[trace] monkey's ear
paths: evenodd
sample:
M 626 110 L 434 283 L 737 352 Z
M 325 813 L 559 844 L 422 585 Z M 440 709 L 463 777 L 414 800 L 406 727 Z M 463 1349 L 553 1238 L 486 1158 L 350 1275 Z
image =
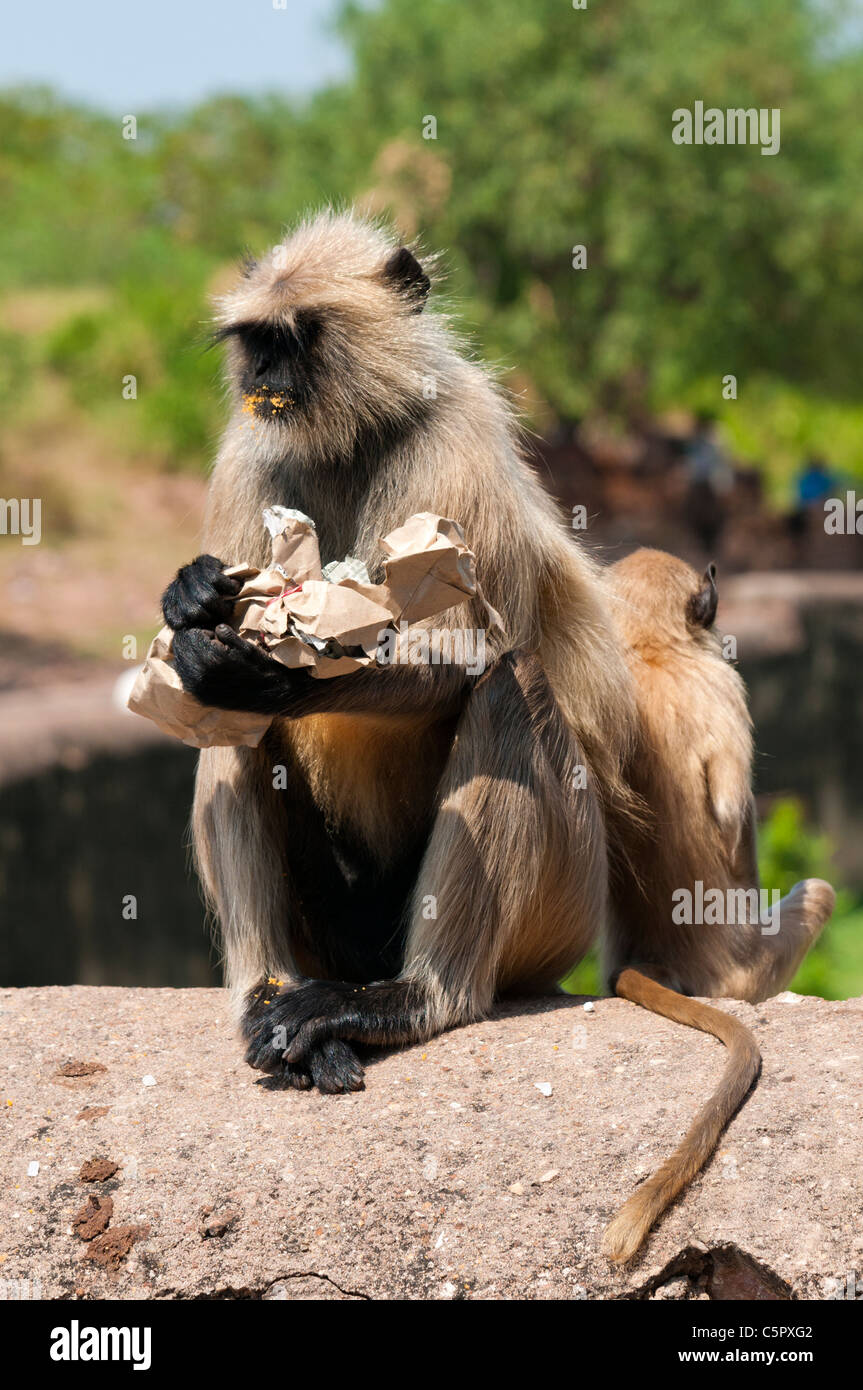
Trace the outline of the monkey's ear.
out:
M 686 613 L 687 619 L 692 625 L 707 628 L 711 627 L 715 620 L 718 602 L 718 589 L 716 583 L 717 567 L 712 561 L 704 572 L 701 587 L 688 599 Z
M 409 302 L 414 313 L 422 312 L 430 287 L 430 280 L 417 259 L 407 247 L 401 246 L 387 259 L 383 268 L 383 279 L 388 283 Z

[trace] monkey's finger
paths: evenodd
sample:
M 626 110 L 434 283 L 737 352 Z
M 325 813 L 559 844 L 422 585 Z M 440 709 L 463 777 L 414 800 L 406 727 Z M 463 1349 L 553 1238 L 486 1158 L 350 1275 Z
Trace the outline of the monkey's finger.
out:
M 215 636 L 223 644 L 243 653 L 257 652 L 257 648 L 245 639 L 239 636 L 237 632 L 225 623 L 219 623 L 215 628 Z
M 185 689 L 191 693 L 195 694 L 202 673 L 211 663 L 219 649 L 212 633 L 204 629 L 195 628 L 178 630 L 174 633 L 173 644 L 174 664 Z
M 242 582 L 234 576 L 226 575 L 223 561 L 211 555 L 201 555 L 189 565 L 180 570 L 178 577 L 193 579 L 206 588 L 210 588 L 217 593 L 234 596 L 242 586 Z
M 213 586 L 216 591 L 221 594 L 233 598 L 237 595 L 242 587 L 242 581 L 235 576 L 231 576 L 224 573 L 218 573 L 213 580 Z

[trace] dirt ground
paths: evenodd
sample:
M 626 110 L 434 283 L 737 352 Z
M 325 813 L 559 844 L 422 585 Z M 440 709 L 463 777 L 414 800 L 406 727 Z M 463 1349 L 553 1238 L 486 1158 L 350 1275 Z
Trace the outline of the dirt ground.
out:
M 220 991 L 74 987 L 0 991 L 0 1145 L 4 1182 L 0 1198 L 0 1279 L 39 1281 L 42 1298 L 367 1299 L 612 1298 L 710 1300 L 854 1297 L 863 1290 L 863 1171 L 859 1162 L 863 1108 L 863 999 L 832 1002 L 786 994 L 755 1007 L 726 1000 L 720 1006 L 753 1027 L 764 1054 L 762 1079 L 728 1128 L 712 1161 L 661 1221 L 631 1266 L 613 1268 L 599 1251 L 601 1234 L 614 1209 L 669 1153 L 719 1077 L 725 1060 L 722 1045 L 616 999 L 514 1001 L 492 1019 L 368 1061 L 365 1091 L 340 1097 L 271 1089 L 244 1064 Z

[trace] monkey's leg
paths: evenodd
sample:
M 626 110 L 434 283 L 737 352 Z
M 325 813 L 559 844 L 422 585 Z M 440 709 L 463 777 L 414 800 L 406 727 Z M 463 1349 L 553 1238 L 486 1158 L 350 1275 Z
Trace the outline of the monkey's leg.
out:
M 289 836 L 298 854 L 320 859 L 327 848 L 311 814 L 296 794 L 290 801 L 273 787 L 273 763 L 291 762 L 286 751 L 266 741 L 260 748 L 214 748 L 202 751 L 198 767 L 192 825 L 196 865 L 210 906 L 221 924 L 227 983 L 236 1005 L 247 1013 L 242 1026 L 246 1031 L 249 1016 L 258 1017 L 280 981 L 299 981 L 312 958 L 307 924 L 290 875 L 285 872 L 284 846 Z M 279 1066 L 279 1084 L 303 1090 L 315 1085 L 326 1091 L 359 1090 L 364 1071 L 346 1042 L 311 1048 L 300 1066 Z M 336 907 L 342 884 L 337 865 L 329 863 L 325 872 L 329 901 Z M 323 932 L 315 945 L 320 959 L 326 960 L 327 942 Z
M 440 786 L 439 808 L 413 896 L 404 967 L 399 978 L 365 985 L 316 981 L 286 986 L 251 1033 L 248 1061 L 269 1071 L 276 1060 L 273 1038 L 276 1029 L 287 1062 L 300 1064 L 310 1048 L 329 1038 L 346 1038 L 379 1045 L 414 1041 L 485 1014 L 499 989 L 552 984 L 583 954 L 601 924 L 606 906 L 607 863 L 603 821 L 583 756 L 561 716 L 537 659 L 516 653 L 502 659 L 477 684 L 458 725 L 453 751 Z

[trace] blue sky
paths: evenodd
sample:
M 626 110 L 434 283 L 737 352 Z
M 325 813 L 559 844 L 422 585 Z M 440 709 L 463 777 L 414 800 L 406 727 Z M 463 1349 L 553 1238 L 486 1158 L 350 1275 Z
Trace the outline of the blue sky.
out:
M 63 93 L 115 114 L 127 114 L 158 106 L 185 106 L 215 92 L 254 92 L 274 90 L 290 95 L 306 93 L 347 71 L 347 56 L 327 25 L 339 8 L 339 0 L 286 0 L 286 9 L 273 9 L 273 0 L 80 0 L 19 0 L 4 6 L 0 55 L 0 88 L 24 82 L 51 84 Z

